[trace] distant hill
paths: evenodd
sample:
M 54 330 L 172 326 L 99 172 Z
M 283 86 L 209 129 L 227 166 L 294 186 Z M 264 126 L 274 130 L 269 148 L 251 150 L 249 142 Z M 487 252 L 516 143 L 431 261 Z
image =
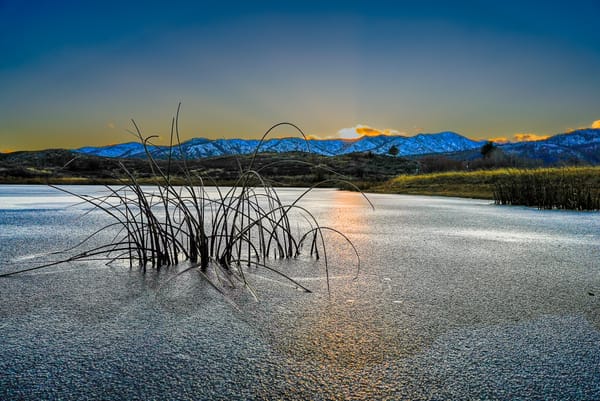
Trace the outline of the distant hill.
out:
M 285 185 L 307 185 L 329 177 L 329 168 L 356 182 L 379 182 L 406 173 L 508 167 L 524 168 L 545 165 L 600 165 L 600 129 L 583 129 L 557 135 L 544 140 L 496 145 L 498 150 L 493 157 L 483 159 L 480 150 L 485 141 L 474 141 L 454 133 L 423 134 L 412 137 L 396 136 L 378 136 L 349 140 L 338 139 L 305 141 L 298 138 L 269 139 L 260 145 L 258 158 L 254 165 L 268 178 Z M 53 149 L 43 151 L 0 153 L 0 182 L 45 182 L 52 180 L 84 179 L 88 182 L 103 183 L 124 177 L 121 163 L 138 177 L 150 179 L 152 172 L 146 159 L 146 151 L 141 144 L 134 142 L 104 147 L 88 147 L 75 150 Z M 196 138 L 174 147 L 152 147 L 148 149 L 164 169 L 171 167 L 174 174 L 179 174 L 184 167 L 178 160 L 185 156 L 188 168 L 223 182 L 235 179 L 241 167 L 250 163 L 251 155 L 259 144 L 258 140 L 212 140 Z M 398 157 L 392 157 L 388 152 L 393 145 L 398 149 Z M 174 163 L 166 163 L 170 152 Z M 301 160 L 301 163 L 290 163 L 291 159 Z
M 501 145 L 500 148 L 507 154 L 523 158 L 529 158 L 542 160 L 544 164 L 548 165 L 559 164 L 572 164 L 583 163 L 595 165 L 600 165 L 600 129 L 582 129 L 563 134 L 559 134 L 542 141 L 537 141 L 513 143 Z
M 139 179 L 152 184 L 152 178 L 156 176 L 147 160 L 140 158 L 113 158 L 82 154 L 66 150 L 47 150 L 47 151 L 0 153 L 0 183 L 75 183 L 80 182 L 100 184 L 118 183 L 121 178 L 127 180 L 123 167 Z M 418 167 L 417 162 L 403 158 L 391 157 L 366 153 L 355 153 L 331 157 L 303 152 L 277 153 L 259 153 L 253 163 L 253 169 L 260 172 L 263 178 L 271 180 L 274 184 L 300 186 L 313 184 L 331 178 L 344 178 L 359 184 L 381 182 L 401 174 L 414 173 Z M 234 182 L 239 176 L 240 170 L 249 168 L 252 159 L 252 155 L 236 155 L 194 159 L 184 163 L 180 160 L 156 160 L 157 165 L 165 172 L 170 169 L 171 177 L 182 182 L 185 176 L 184 170 L 189 170 L 194 176 L 201 175 L 207 184 L 211 184 L 215 180 L 222 184 Z

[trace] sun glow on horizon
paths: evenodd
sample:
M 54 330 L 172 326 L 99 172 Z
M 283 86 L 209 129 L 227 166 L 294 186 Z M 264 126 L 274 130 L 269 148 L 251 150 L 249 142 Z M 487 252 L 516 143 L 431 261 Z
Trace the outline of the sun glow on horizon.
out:
M 587 126 L 582 126 L 578 128 L 570 128 L 566 130 L 566 133 L 570 133 L 578 130 L 589 129 L 587 128 L 596 129 L 600 129 L 600 120 L 596 120 L 592 122 L 592 123 L 589 127 Z
M 537 141 L 544 140 L 550 137 L 549 135 L 538 135 L 534 133 L 515 133 L 512 138 L 504 137 L 500 137 L 490 138 L 489 141 L 500 144 L 504 144 L 513 142 L 524 142 Z
M 392 129 L 387 128 L 382 130 L 368 126 L 368 125 L 359 124 L 354 127 L 344 128 L 338 131 L 337 137 L 341 139 L 357 139 L 362 137 L 377 136 L 390 136 L 405 135 L 405 133 Z
M 551 136 L 547 135 L 539 135 L 532 133 L 517 133 L 513 135 L 516 142 L 533 141 L 538 141 L 547 139 Z

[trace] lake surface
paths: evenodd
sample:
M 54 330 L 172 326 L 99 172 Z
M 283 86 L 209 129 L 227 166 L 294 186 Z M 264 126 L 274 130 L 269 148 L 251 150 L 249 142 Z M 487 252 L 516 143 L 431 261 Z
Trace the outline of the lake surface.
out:
M 324 189 L 315 191 L 301 204 L 311 210 L 321 223 L 343 231 L 359 250 L 361 262 L 358 280 L 353 280 L 357 267 L 354 252 L 339 236 L 328 237 L 331 292 L 328 296 L 323 263 L 302 255 L 297 261 L 270 261 L 314 291 L 305 294 L 257 269 L 247 273 L 259 297 L 258 303 L 243 289 L 228 290 L 228 298 L 219 295 L 193 271 L 174 278 L 177 268 L 145 273 L 123 266 L 106 266 L 100 262 L 77 262 L 0 279 L 0 399 L 122 400 L 186 399 L 600 399 L 600 214 L 495 206 L 488 201 L 447 198 L 389 195 L 370 195 L 375 211 L 356 193 Z M 84 207 L 60 192 L 43 186 L 0 186 L 0 272 L 31 266 L 51 258 L 44 253 L 67 249 L 110 220 L 100 212 L 86 213 Z M 298 189 L 281 189 L 279 195 L 290 202 L 300 193 Z M 81 193 L 99 191 L 99 187 L 70 187 Z M 105 235 L 93 241 L 111 240 Z

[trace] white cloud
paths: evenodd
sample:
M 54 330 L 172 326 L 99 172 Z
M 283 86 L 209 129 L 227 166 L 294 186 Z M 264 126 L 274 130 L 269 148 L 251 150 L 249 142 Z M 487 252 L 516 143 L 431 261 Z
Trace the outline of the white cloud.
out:
M 338 136 L 339 138 L 348 139 L 355 139 L 359 137 L 359 136 L 356 131 L 356 127 L 351 127 L 353 128 L 344 128 L 338 131 Z

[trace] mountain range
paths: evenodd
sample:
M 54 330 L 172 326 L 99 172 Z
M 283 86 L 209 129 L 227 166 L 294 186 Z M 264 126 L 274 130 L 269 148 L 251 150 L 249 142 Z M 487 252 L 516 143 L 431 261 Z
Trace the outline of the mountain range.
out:
M 486 141 L 475 141 L 453 132 L 443 132 L 434 134 L 420 134 L 412 137 L 402 136 L 365 136 L 354 140 L 342 139 L 324 139 L 280 138 L 269 139 L 262 142 L 254 139 L 222 139 L 212 140 L 204 138 L 195 138 L 184 142 L 171 148 L 167 146 L 148 146 L 148 150 L 154 158 L 162 159 L 171 157 L 177 158 L 196 159 L 219 156 L 251 154 L 258 148 L 260 153 L 309 152 L 326 156 L 336 156 L 354 153 L 370 152 L 374 154 L 388 154 L 393 146 L 398 150 L 397 156 L 413 156 L 442 153 L 447 154 L 469 151 L 474 155 Z M 499 144 L 498 148 L 507 154 L 525 158 L 540 159 L 546 164 L 558 163 L 562 161 L 581 161 L 593 164 L 600 164 L 600 129 L 581 129 L 567 133 L 555 135 L 544 140 Z M 135 141 L 121 144 L 99 147 L 85 147 L 74 150 L 76 152 L 91 155 L 115 158 L 145 158 L 147 155 L 143 145 Z
M 529 158 L 540 159 L 546 164 L 553 164 L 562 163 L 571 164 L 579 162 L 596 165 L 600 165 L 600 129 L 581 129 L 567 133 L 555 135 L 544 140 L 512 143 L 506 144 L 500 147 L 505 153 L 523 158 Z

